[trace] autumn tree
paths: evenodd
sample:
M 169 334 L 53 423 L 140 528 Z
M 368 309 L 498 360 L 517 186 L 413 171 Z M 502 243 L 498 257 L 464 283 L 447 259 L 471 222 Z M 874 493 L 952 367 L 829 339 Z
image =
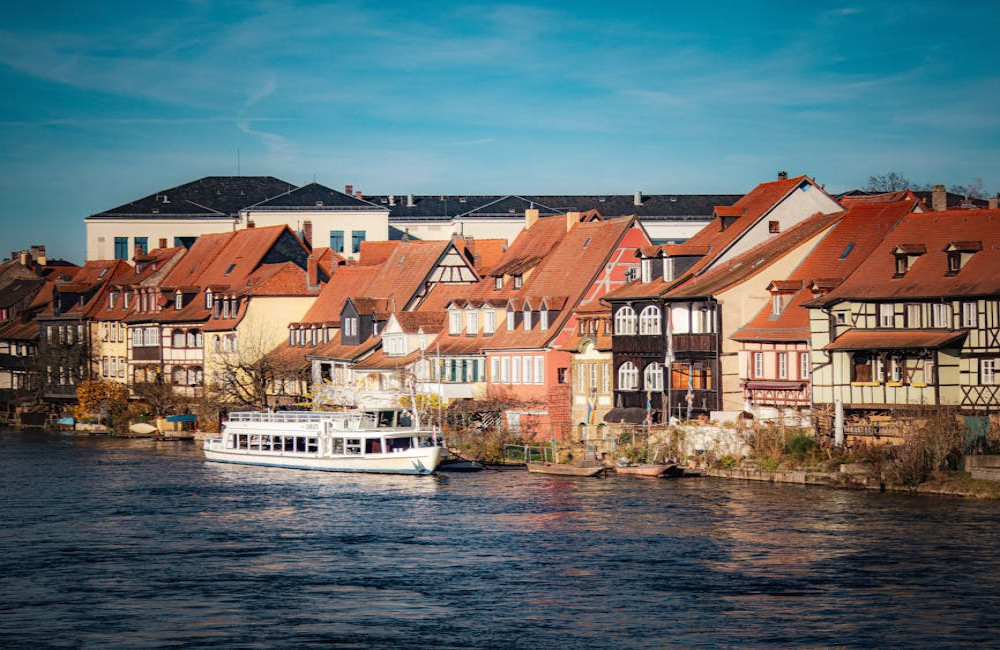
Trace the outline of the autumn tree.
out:
M 232 334 L 228 348 L 213 355 L 211 369 L 215 378 L 212 388 L 220 402 L 231 406 L 267 410 L 272 404 L 271 398 L 279 381 L 296 378 L 296 364 L 279 350 L 259 328 L 247 327 L 238 334 Z
M 125 385 L 112 381 L 86 380 L 78 385 L 76 393 L 78 403 L 74 408 L 74 415 L 78 420 L 91 415 L 96 415 L 110 427 L 122 431 L 127 423 L 126 418 L 121 417 L 127 412 L 128 406 L 129 391 Z

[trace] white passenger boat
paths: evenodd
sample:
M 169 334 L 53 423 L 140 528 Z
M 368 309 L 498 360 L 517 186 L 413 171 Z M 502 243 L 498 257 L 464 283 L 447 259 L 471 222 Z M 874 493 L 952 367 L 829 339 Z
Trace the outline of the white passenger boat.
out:
M 203 449 L 206 459 L 211 461 L 327 471 L 413 474 L 429 474 L 435 471 L 447 450 L 433 431 L 393 426 L 379 426 L 380 420 L 377 413 L 349 412 L 233 412 L 225 420 L 221 437 L 204 440 Z

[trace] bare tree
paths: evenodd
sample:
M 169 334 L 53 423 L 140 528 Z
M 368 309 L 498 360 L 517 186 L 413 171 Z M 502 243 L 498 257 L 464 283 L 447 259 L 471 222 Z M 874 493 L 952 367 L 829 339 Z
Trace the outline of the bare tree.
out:
M 983 199 L 987 194 L 983 186 L 983 182 L 981 178 L 977 177 L 967 185 L 955 184 L 950 187 L 949 191 L 955 194 L 959 194 L 969 199 Z
M 895 171 L 888 171 L 890 172 L 870 176 L 867 184 L 863 189 L 870 192 L 892 192 L 910 188 L 913 184 L 901 174 Z
M 228 335 L 222 350 L 213 355 L 211 370 L 213 374 L 213 389 L 220 401 L 229 405 L 267 410 L 271 405 L 276 384 L 282 380 L 295 378 L 297 367 L 293 360 L 282 354 L 270 338 L 259 328 L 247 326 L 241 332 Z

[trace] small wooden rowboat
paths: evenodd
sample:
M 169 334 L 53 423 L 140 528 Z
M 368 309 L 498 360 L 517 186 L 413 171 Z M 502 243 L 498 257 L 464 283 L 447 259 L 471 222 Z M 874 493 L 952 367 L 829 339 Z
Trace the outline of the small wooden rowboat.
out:
M 639 476 L 652 477 L 660 477 L 669 474 L 678 474 L 683 472 L 677 472 L 678 467 L 674 464 L 639 464 L 635 465 L 628 465 L 618 466 L 614 469 L 618 474 Z
M 529 472 L 536 473 L 570 476 L 592 477 L 604 473 L 606 469 L 603 465 L 599 464 L 580 466 L 582 465 L 574 465 L 560 464 L 545 462 L 529 462 L 526 464 Z

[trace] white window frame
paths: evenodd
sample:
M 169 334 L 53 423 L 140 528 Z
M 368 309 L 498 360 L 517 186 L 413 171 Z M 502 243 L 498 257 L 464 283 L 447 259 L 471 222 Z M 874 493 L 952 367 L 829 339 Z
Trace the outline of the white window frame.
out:
M 962 302 L 962 327 L 978 327 L 978 303 L 973 301 L 974 302 Z
M 980 361 L 980 385 L 995 385 L 997 376 L 997 364 L 995 359 L 991 358 L 982 358 Z
M 628 336 L 636 334 L 636 325 L 637 319 L 635 310 L 630 305 L 624 305 L 615 312 L 614 325 L 614 334 Z
M 530 331 L 532 327 L 532 312 L 529 306 L 525 305 L 523 312 L 523 326 L 525 331 Z
M 659 307 L 655 305 L 648 305 L 642 311 L 639 316 L 638 322 L 640 335 L 657 335 L 661 334 L 661 315 Z
M 525 355 L 527 356 L 522 357 L 522 378 L 524 384 L 531 384 L 533 377 L 533 357 Z
M 457 309 L 451 309 L 449 312 L 449 335 L 460 335 L 462 332 L 462 312 Z
M 510 384 L 521 384 L 521 357 L 515 356 L 510 358 L 511 362 L 511 373 Z
M 506 326 L 508 331 L 514 331 L 516 322 L 515 319 L 515 312 L 511 309 L 507 309 L 506 314 Z
M 479 312 L 475 310 L 469 310 L 466 314 L 466 331 L 471 337 L 479 333 Z
M 491 308 L 483 310 L 483 333 L 489 335 L 495 334 L 496 328 L 496 310 Z
M 892 328 L 894 325 L 894 305 L 890 303 L 878 303 L 878 317 L 879 327 L 886 328 Z
M 800 353 L 800 366 L 799 370 L 801 379 L 807 379 L 810 377 L 811 369 L 811 361 L 809 352 Z
M 629 361 L 621 365 L 618 372 L 618 389 L 622 391 L 634 391 L 638 390 L 638 378 L 639 376 L 638 369 L 633 362 Z
M 494 383 L 499 383 L 500 375 L 500 361 L 498 357 L 492 357 L 490 360 L 491 371 L 490 374 L 490 381 Z
M 784 351 L 777 353 L 778 379 L 785 379 L 789 378 L 788 353 Z
M 950 328 L 952 325 L 952 306 L 948 303 L 934 303 L 932 306 L 932 327 L 937 328 Z
M 510 384 L 510 357 L 505 356 L 500 358 L 500 383 L 506 384 Z
M 764 376 L 764 362 L 763 358 L 764 356 L 763 352 L 753 352 L 752 355 L 753 371 L 752 378 L 760 378 Z
M 647 365 L 643 373 L 643 384 L 646 391 L 663 391 L 663 366 L 656 361 Z
M 534 384 L 544 384 L 544 357 L 536 354 L 534 364 Z
M 547 330 L 549 327 L 549 313 L 547 308 L 540 308 L 539 315 L 539 326 L 541 330 Z

